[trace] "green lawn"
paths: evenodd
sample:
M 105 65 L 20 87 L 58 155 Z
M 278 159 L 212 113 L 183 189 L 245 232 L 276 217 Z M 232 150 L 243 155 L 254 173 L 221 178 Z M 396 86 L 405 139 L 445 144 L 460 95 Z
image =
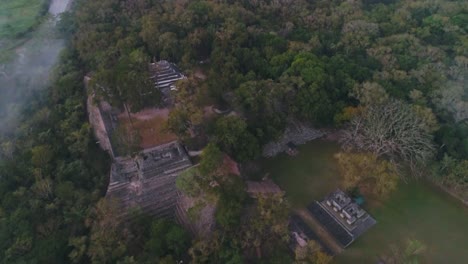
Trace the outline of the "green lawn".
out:
M 401 183 L 397 191 L 385 200 L 381 201 L 373 201 L 373 207 L 367 208 L 378 221 L 376 225 L 336 258 L 336 263 L 376 263 L 376 256 L 386 251 L 391 244 L 398 244 L 408 238 L 414 238 L 423 241 L 428 247 L 423 256 L 423 263 L 468 263 L 468 209 L 446 194 L 441 192 L 425 181 Z M 322 141 L 315 141 L 307 145 L 300 147 L 300 154 L 296 157 L 281 155 L 275 158 L 263 160 L 261 163 L 265 171 L 270 173 L 272 178 L 285 190 L 288 197 L 294 207 L 301 207 L 333 190 L 339 186 L 340 178 L 336 170 L 333 155 L 339 149 L 336 144 Z
M 25 40 L 24 35 L 30 31 L 33 28 L 38 25 L 42 16 L 46 13 L 49 0 L 0 0 L 0 63 L 7 61 L 11 58 L 12 52 L 15 48 L 21 45 Z
M 0 38 L 13 38 L 28 31 L 37 24 L 38 20 L 45 12 L 47 8 L 48 0 L 0 0 Z
M 299 146 L 299 154 L 293 157 L 283 154 L 274 158 L 262 160 L 261 164 L 264 171 L 270 174 L 271 178 L 285 191 L 288 198 L 294 207 L 301 207 L 305 206 L 315 199 L 319 199 L 328 193 L 334 190 L 338 187 L 340 181 L 340 177 L 333 161 L 333 154 L 339 151 L 339 146 L 334 143 L 316 140 L 306 145 Z

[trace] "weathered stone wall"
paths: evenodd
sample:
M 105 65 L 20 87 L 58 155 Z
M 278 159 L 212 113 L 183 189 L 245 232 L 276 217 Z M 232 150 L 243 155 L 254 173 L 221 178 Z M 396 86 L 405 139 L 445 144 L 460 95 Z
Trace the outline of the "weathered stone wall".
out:
M 87 104 L 87 108 L 89 121 L 93 129 L 94 134 L 101 148 L 109 153 L 114 158 L 114 153 L 112 147 L 109 136 L 109 130 L 108 132 L 106 126 L 104 123 L 101 108 L 93 102 L 93 97 L 88 95 Z
M 271 157 L 275 156 L 280 153 L 286 151 L 288 142 L 292 142 L 297 145 L 301 145 L 306 143 L 314 139 L 320 138 L 325 136 L 325 132 L 308 126 L 297 122 L 290 122 L 284 133 L 282 137 L 276 141 L 266 144 L 263 149 L 262 155 L 265 157 Z

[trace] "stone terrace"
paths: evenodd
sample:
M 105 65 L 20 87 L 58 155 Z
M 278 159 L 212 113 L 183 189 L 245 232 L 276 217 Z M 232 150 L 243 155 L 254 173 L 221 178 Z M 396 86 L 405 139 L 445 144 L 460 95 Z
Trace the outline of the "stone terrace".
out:
M 309 211 L 314 218 L 322 224 L 329 233 L 333 235 L 338 242 L 345 248 L 348 246 L 372 226 L 376 224 L 376 220 L 372 217 L 343 192 L 338 189 L 319 202 L 315 202 L 308 206 Z
M 152 75 L 151 78 L 154 83 L 156 88 L 160 90 L 163 95 L 163 100 L 165 104 L 170 105 L 171 103 L 170 94 L 171 90 L 176 90 L 175 82 L 186 77 L 180 72 L 180 71 L 175 64 L 169 62 L 164 60 L 158 61 L 160 62 L 150 64 L 150 70 Z
M 144 212 L 157 217 L 166 217 L 170 218 L 174 217 L 175 208 L 177 201 L 177 191 L 175 183 L 178 174 L 182 171 L 192 166 L 192 164 L 184 148 L 178 142 L 174 141 L 160 146 L 145 150 L 139 154 L 136 158 L 124 157 L 118 157 L 112 166 L 109 186 L 107 192 L 108 197 L 118 199 L 122 208 L 123 216 L 132 208 L 139 208 Z

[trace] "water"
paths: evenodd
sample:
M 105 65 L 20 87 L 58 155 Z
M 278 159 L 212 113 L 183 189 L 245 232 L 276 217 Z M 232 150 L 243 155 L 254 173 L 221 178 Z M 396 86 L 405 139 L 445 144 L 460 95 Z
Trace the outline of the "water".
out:
M 46 87 L 50 80 L 50 73 L 65 45 L 65 40 L 60 37 L 56 31 L 56 26 L 60 14 L 67 10 L 70 4 L 71 0 L 52 0 L 49 9 L 49 13 L 50 17 L 40 25 L 36 29 L 28 40 L 21 46 L 16 48 L 14 57 L 7 65 L 1 65 L 2 73 L 0 76 L 0 133 L 5 132 L 13 128 L 16 123 L 16 116 L 33 91 Z

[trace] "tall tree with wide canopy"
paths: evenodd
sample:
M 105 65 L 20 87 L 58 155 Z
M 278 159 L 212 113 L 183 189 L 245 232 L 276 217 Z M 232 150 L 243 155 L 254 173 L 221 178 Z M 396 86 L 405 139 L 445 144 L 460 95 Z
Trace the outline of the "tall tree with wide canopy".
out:
M 378 157 L 385 157 L 398 164 L 408 164 L 412 170 L 413 175 L 418 175 L 422 172 L 415 169 L 422 165 L 427 164 L 433 155 L 434 149 L 432 137 L 428 132 L 426 128 L 426 124 L 419 117 L 410 106 L 402 102 L 394 100 L 390 100 L 380 104 L 371 104 L 359 115 L 352 120 L 349 128 L 345 131 L 342 142 L 345 147 L 373 153 Z

